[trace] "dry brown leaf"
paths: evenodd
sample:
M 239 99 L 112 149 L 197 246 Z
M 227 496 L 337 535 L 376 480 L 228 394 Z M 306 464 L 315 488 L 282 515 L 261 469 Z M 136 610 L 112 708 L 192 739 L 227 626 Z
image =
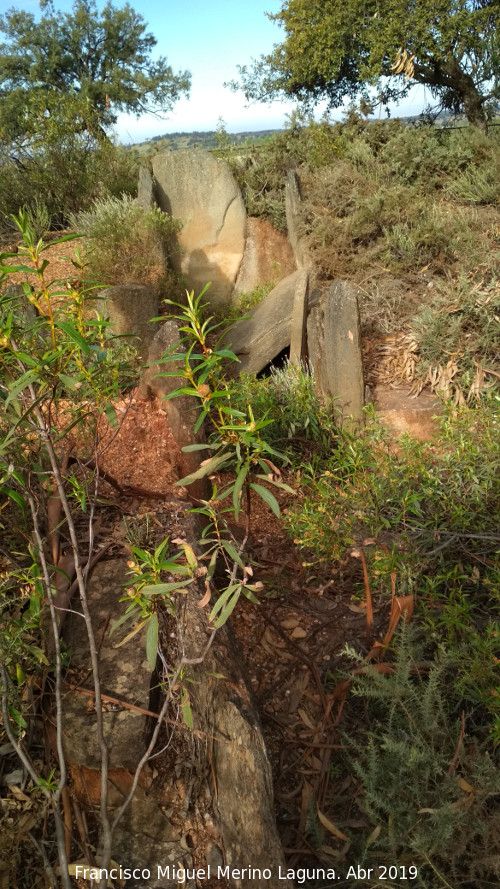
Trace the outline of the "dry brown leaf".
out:
M 327 830 L 333 835 L 339 839 L 345 842 L 349 841 L 348 837 L 334 825 L 332 821 L 324 815 L 318 807 L 317 811 L 320 822 L 323 826 Z
M 209 582 L 205 580 L 205 586 L 206 592 L 202 599 L 196 604 L 199 609 L 206 607 L 209 603 L 211 599 L 211 591 Z
M 297 709 L 297 714 L 306 726 L 313 731 L 316 731 L 318 727 L 314 724 L 305 710 L 301 708 Z
M 31 804 L 32 804 L 33 800 L 25 794 L 21 790 L 18 786 L 12 784 L 8 784 L 8 789 L 17 800 Z
M 352 612 L 356 614 L 361 614 L 365 615 L 366 613 L 366 603 L 363 603 L 358 606 L 359 605 L 355 605 L 352 603 L 348 603 L 347 608 Z
M 473 793 L 475 792 L 475 788 L 468 782 L 464 779 L 460 777 L 458 781 L 461 790 L 462 790 L 467 793 Z
M 378 837 L 380 834 L 382 827 L 381 823 L 374 828 L 374 829 L 367 839 L 366 844 L 368 846 L 375 842 Z

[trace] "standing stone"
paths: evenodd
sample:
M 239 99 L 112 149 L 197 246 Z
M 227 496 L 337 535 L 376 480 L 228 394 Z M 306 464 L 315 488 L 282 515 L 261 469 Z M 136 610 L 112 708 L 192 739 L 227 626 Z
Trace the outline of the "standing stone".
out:
M 311 309 L 307 323 L 307 331 L 309 359 L 319 391 L 324 395 L 334 400 L 344 419 L 351 418 L 358 422 L 364 421 L 364 387 L 360 335 L 359 310 L 356 289 L 348 282 L 336 281 Z
M 149 169 L 145 166 L 141 166 L 139 170 L 139 176 L 137 202 L 145 210 L 151 209 L 155 204 L 155 189 L 153 177 Z
M 297 174 L 294 170 L 290 170 L 288 174 L 285 186 L 285 205 L 288 236 L 294 255 L 297 267 L 310 269 L 313 265 L 310 253 L 303 231 L 303 223 L 302 202 L 300 191 L 299 180 Z
M 204 150 L 196 149 L 174 152 L 162 152 L 155 156 L 152 162 L 157 202 L 161 209 L 180 221 L 183 227 L 177 236 L 179 251 L 172 258 L 175 269 L 184 275 L 188 283 L 188 287 L 198 293 L 207 283 L 212 282 L 207 296 L 212 303 L 230 302 L 244 253 L 246 212 L 239 188 L 227 164 Z
M 291 364 L 300 365 L 305 363 L 307 356 L 307 323 L 309 280 L 309 275 L 305 270 L 301 270 L 296 279 L 296 283 L 291 323 L 290 342 L 290 357 L 289 359 Z
M 132 335 L 131 343 L 136 346 L 142 359 L 146 359 L 149 347 L 158 328 L 157 323 L 153 323 L 151 319 L 159 315 L 159 303 L 158 296 L 151 287 L 141 285 L 121 284 L 110 287 L 103 291 L 98 303 L 99 311 L 112 322 L 114 335 Z

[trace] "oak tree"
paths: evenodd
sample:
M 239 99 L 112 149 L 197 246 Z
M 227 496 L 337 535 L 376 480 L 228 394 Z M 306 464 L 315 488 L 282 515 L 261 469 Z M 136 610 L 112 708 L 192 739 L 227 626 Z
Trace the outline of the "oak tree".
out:
M 88 102 L 93 114 L 97 113 L 100 126 L 105 129 L 115 122 L 118 111 L 127 111 L 137 115 L 147 112 L 162 114 L 169 111 L 182 93 L 188 94 L 191 76 L 187 70 L 175 73 L 165 57 L 151 58 L 157 40 L 147 29 L 144 19 L 128 3 L 117 9 L 110 1 L 99 11 L 95 0 L 75 0 L 71 13 L 64 13 L 55 10 L 52 0 L 40 0 L 42 15 L 38 19 L 32 12 L 12 8 L 0 18 L 0 65 L 0 115 L 11 119 L 15 109 L 21 107 L 29 93 L 77 94 Z
M 267 100 L 284 96 L 294 98 L 309 108 L 326 97 L 330 109 L 341 106 L 346 98 L 353 100 L 376 84 L 382 102 L 404 97 L 415 83 L 425 85 L 443 108 L 455 111 L 463 111 L 470 122 L 485 130 L 489 113 L 496 107 L 500 94 L 499 70 L 500 42 L 498 32 L 500 0 L 345 0 L 285 0 L 279 13 L 267 16 L 284 28 L 285 38 L 272 52 L 240 70 L 242 87 L 248 99 Z

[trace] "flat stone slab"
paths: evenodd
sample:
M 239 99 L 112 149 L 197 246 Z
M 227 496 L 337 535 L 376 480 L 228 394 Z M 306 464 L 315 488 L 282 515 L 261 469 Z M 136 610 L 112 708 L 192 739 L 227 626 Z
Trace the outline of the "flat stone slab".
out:
M 279 353 L 290 346 L 291 339 L 293 310 L 297 300 L 297 287 L 307 288 L 307 277 L 302 270 L 298 270 L 280 282 L 253 311 L 248 319 L 237 322 L 227 335 L 226 340 L 240 361 L 238 368 L 240 372 L 252 373 L 256 374 L 263 370 Z
M 119 628 L 110 638 L 110 624 L 123 614 L 127 603 L 120 603 L 119 599 L 124 596 L 128 577 L 124 559 L 97 563 L 88 586 L 88 599 L 98 645 L 103 633 L 99 656 L 102 693 L 140 708 L 149 709 L 151 671 L 146 660 L 144 629 L 123 646 L 114 648 L 132 627 Z M 64 744 L 68 760 L 93 769 L 99 768 L 101 759 L 96 727 L 96 718 L 92 703 L 93 697 L 80 691 L 69 691 L 65 699 Z M 131 709 L 105 703 L 104 730 L 110 753 L 110 768 L 135 769 L 146 748 L 145 735 L 146 715 Z M 91 668 L 87 634 L 83 618 L 74 612 L 68 616 L 64 631 L 64 638 L 71 651 L 71 667 L 85 676 Z M 72 607 L 76 613 L 82 609 L 76 593 Z M 83 688 L 93 689 L 92 675 L 82 683 Z
M 387 428 L 399 437 L 407 433 L 418 440 L 423 441 L 429 440 L 438 430 L 437 418 L 443 409 L 441 402 L 433 393 L 424 391 L 417 397 L 412 397 L 411 390 L 404 388 L 397 389 L 384 386 L 376 386 L 373 392 L 373 401 L 378 418 Z

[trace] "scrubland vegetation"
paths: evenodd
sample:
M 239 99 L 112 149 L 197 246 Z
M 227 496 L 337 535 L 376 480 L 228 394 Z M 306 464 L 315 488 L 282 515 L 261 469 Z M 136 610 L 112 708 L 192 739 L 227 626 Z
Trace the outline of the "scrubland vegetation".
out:
M 500 876 L 499 750 L 500 746 L 500 575 L 498 517 L 500 499 L 499 370 L 499 143 L 496 129 L 443 131 L 426 124 L 409 128 L 398 121 L 372 122 L 353 112 L 343 125 L 294 119 L 289 129 L 238 158 L 221 147 L 241 185 L 249 213 L 266 217 L 284 231 L 284 185 L 288 169 L 298 169 L 303 199 L 303 228 L 317 271 L 317 283 L 344 276 L 360 285 L 364 336 L 371 339 L 402 331 L 412 338 L 416 388 L 429 379 L 447 400 L 435 440 L 423 444 L 406 437 L 396 445 L 370 413 L 364 431 L 338 428 L 334 405 L 322 403 L 306 369 L 286 368 L 263 379 L 228 380 L 216 351 L 185 378 L 202 393 L 201 408 L 211 436 L 211 470 L 236 468 L 223 502 L 240 511 L 239 494 L 247 483 L 263 488 L 253 475 L 252 455 L 278 463 L 296 494 L 281 517 L 310 574 L 329 579 L 357 559 L 365 571 L 353 579 L 353 601 L 390 612 L 392 632 L 370 652 L 361 642 L 345 651 L 344 671 L 322 676 L 328 694 L 347 682 L 339 728 L 342 749 L 334 759 L 332 788 L 344 788 L 323 803 L 328 816 L 349 835 L 349 860 L 417 865 L 422 889 L 493 887 Z M 0 647 L 3 685 L 3 720 L 16 744 L 33 730 L 33 690 L 45 674 L 58 683 L 66 663 L 44 647 L 52 584 L 47 579 L 46 501 L 57 493 L 67 520 L 88 515 L 93 479 L 69 472 L 63 487 L 56 476 L 66 447 L 55 423 L 55 404 L 72 402 L 71 423 L 91 426 L 104 409 L 114 421 L 113 400 L 133 385 L 133 357 L 114 343 L 104 319 L 86 317 L 82 301 L 93 298 L 96 282 L 147 282 L 170 294 L 160 269 L 176 223 L 157 210 L 143 211 L 133 199 L 137 169 L 135 156 L 85 136 L 69 144 L 63 124 L 51 141 L 45 141 L 20 167 L 3 158 L 0 209 L 6 242 L 17 244 L 11 213 L 26 205 L 21 224 L 25 240 L 19 254 L 3 255 L 2 311 L 1 522 L 3 531 Z M 43 267 L 44 239 L 69 223 L 85 235 L 89 250 L 58 284 L 58 291 L 71 294 L 67 307 L 51 306 L 46 285 L 51 273 Z M 60 796 L 64 777 L 57 771 L 51 776 L 37 759 L 40 776 L 31 776 L 37 818 L 42 818 L 48 800 L 61 830 Z M 15 295 L 4 286 L 10 269 L 30 266 L 38 258 L 39 289 Z M 236 572 L 214 617 L 227 616 L 247 583 Z M 319 849 L 325 840 L 314 810 L 307 820 L 308 843 Z M 215 496 L 205 512 L 213 531 L 220 529 Z M 161 598 L 141 602 L 148 617 L 163 607 Z M 360 813 L 363 828 L 345 827 L 353 807 Z M 189 327 L 193 307 L 176 309 Z M 225 559 L 234 560 L 234 543 L 226 538 Z M 260 492 L 273 511 L 280 512 L 274 496 Z M 247 296 L 244 311 L 267 291 Z M 33 302 L 41 314 L 28 313 Z

